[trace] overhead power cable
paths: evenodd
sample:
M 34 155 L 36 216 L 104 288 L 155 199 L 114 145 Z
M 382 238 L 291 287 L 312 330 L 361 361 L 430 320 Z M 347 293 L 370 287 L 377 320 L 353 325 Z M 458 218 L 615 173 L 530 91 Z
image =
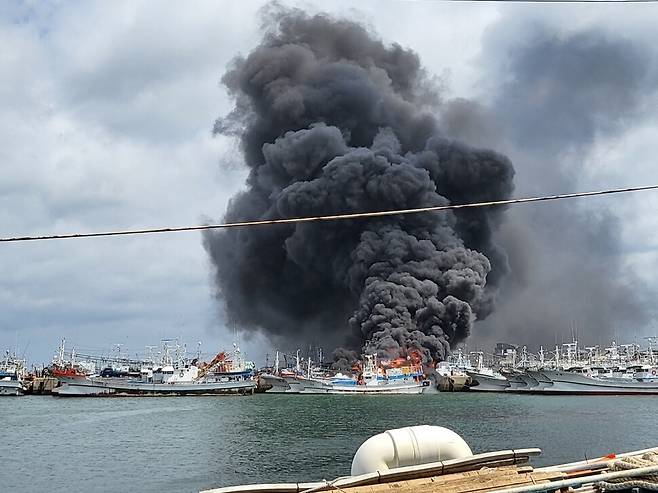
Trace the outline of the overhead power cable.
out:
M 209 230 L 242 227 L 269 226 L 284 224 L 346 220 L 443 211 L 496 206 L 560 200 L 573 198 L 598 196 L 658 189 L 658 185 L 646 186 L 555 195 L 501 200 L 482 202 L 433 206 L 417 208 L 363 212 L 275 219 L 246 221 L 218 224 L 212 224 L 189 226 L 140 229 L 85 233 L 73 233 L 49 235 L 10 237 L 0 238 L 0 243 L 63 239 L 75 239 L 97 237 L 117 236 Z

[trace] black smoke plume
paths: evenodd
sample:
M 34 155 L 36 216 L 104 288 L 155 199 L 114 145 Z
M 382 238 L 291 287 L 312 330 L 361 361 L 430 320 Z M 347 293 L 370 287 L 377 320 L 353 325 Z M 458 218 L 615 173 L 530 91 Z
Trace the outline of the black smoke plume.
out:
M 358 23 L 321 15 L 310 16 L 298 10 L 278 10 L 267 17 L 269 28 L 260 44 L 245 57 L 234 60 L 223 80 L 236 103 L 232 113 L 216 122 L 215 132 L 239 136 L 249 173 L 246 189 L 231 200 L 224 220 L 236 221 L 397 209 L 506 198 L 512 193 L 514 169 L 508 159 L 492 151 L 477 149 L 439 135 L 436 105 L 439 98 L 415 53 L 396 44 L 386 45 Z M 485 318 L 493 309 L 498 282 L 508 271 L 506 254 L 491 238 L 501 219 L 502 209 L 483 209 L 474 212 L 434 213 L 360 220 L 237 229 L 205 234 L 204 243 L 215 267 L 218 295 L 232 321 L 247 329 L 264 331 L 269 337 L 347 346 L 338 357 L 349 360 L 356 349 L 396 356 L 413 348 L 422 351 L 426 361 L 443 359 L 453 345 L 467 338 L 475 320 Z
M 523 17 L 519 19 L 513 17 L 502 20 L 490 28 L 483 44 L 483 77 L 491 85 L 481 105 L 453 103 L 443 128 L 450 135 L 503 149 L 516 163 L 516 190 L 518 195 L 526 196 L 602 188 L 600 183 L 586 183 L 597 168 L 587 170 L 585 165 L 595 143 L 622 136 L 642 119 L 657 84 L 651 74 L 652 60 L 646 47 L 619 34 L 599 28 L 571 32 Z M 508 254 L 511 272 L 502 283 L 496 313 L 477 326 L 478 342 L 488 345 L 504 339 L 535 347 L 570 341 L 572 326 L 584 344 L 608 344 L 616 332 L 626 332 L 644 327 L 653 315 L 648 290 L 625 261 L 621 236 L 624 220 L 612 207 L 627 204 L 631 197 L 616 197 L 610 201 L 580 201 L 555 203 L 541 207 L 520 207 L 510 210 L 498 235 Z M 628 184 L 642 184 L 648 178 L 636 175 Z M 607 187 L 619 186 L 619 178 L 607 179 Z M 519 31 L 518 25 L 533 26 L 525 31 Z

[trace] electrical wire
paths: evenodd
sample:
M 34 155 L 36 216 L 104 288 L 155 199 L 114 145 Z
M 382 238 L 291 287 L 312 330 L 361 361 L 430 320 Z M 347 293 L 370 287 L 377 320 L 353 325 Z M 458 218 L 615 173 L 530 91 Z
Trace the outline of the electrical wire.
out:
M 266 226 L 288 224 L 346 220 L 434 212 L 475 208 L 501 206 L 517 204 L 561 200 L 582 197 L 587 197 L 653 190 L 658 189 L 658 185 L 636 187 L 544 196 L 459 204 L 454 204 L 416 208 L 339 214 L 262 220 L 255 220 L 218 224 L 212 224 L 177 227 L 170 227 L 83 233 L 71 233 L 50 235 L 21 236 L 0 238 L 0 243 L 66 239 L 79 239 L 83 238 L 167 233 L 224 229 L 240 227 Z

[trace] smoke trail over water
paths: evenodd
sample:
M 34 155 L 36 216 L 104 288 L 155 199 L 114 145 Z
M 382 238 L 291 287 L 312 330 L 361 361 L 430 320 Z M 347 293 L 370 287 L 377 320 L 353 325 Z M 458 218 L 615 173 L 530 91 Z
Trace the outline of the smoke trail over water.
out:
M 249 173 L 246 190 L 231 199 L 225 219 L 231 221 L 392 209 L 508 198 L 512 192 L 514 171 L 509 159 L 492 151 L 476 149 L 440 136 L 436 106 L 440 99 L 416 54 L 395 44 L 388 46 L 357 23 L 320 15 L 314 17 L 297 10 L 277 10 L 267 21 L 271 28 L 251 53 L 234 61 L 223 79 L 236 103 L 232 113 L 216 122 L 215 132 L 239 136 Z M 499 283 L 508 270 L 506 253 L 492 238 L 502 218 L 502 209 L 423 214 L 319 224 L 302 224 L 208 232 L 203 240 L 214 266 L 218 295 L 230 319 L 248 330 L 262 330 L 269 337 L 300 341 L 315 341 L 396 356 L 412 348 L 421 350 L 426 360 L 443 360 L 451 346 L 467 338 L 475 321 L 492 313 Z M 348 350 L 336 355 L 352 358 Z

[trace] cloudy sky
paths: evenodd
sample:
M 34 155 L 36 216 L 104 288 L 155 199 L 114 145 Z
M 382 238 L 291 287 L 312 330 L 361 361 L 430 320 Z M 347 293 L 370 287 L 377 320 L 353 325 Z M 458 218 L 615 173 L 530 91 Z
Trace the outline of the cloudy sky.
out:
M 236 141 L 211 134 L 215 119 L 231 110 L 231 100 L 219 80 L 233 57 L 248 53 L 260 40 L 259 2 L 96 2 L 3 2 L 0 6 L 0 237 L 194 224 L 222 218 L 228 199 L 242 188 L 246 175 Z M 450 136 L 509 154 L 517 171 L 515 196 L 658 183 L 656 120 L 658 69 L 654 34 L 658 5 L 549 5 L 360 1 L 358 10 L 340 1 L 323 6 L 332 13 L 365 23 L 383 39 L 414 50 L 442 88 L 444 130 Z M 234 327 L 228 327 L 214 298 L 210 264 L 198 233 L 1 244 L 0 249 L 0 347 L 18 346 L 34 362 L 48 362 L 62 337 L 82 351 L 107 351 L 118 342 L 133 354 L 163 338 L 179 337 L 191 346 L 202 340 L 205 352 L 231 344 Z M 495 314 L 476 328 L 473 344 L 485 344 L 512 336 L 530 344 L 539 333 L 543 344 L 566 337 L 572 323 L 589 335 L 592 343 L 609 336 L 631 339 L 653 333 L 658 257 L 658 194 L 650 192 L 633 197 L 622 196 L 559 207 L 508 211 L 509 221 L 501 227 L 499 240 L 508 247 L 513 273 Z M 259 337 L 241 341 L 248 354 L 262 363 L 269 344 Z M 536 329 L 548 319 L 556 327 L 554 333 Z M 316 6 L 285 2 L 315 12 Z M 466 104 L 468 112 L 453 110 Z

